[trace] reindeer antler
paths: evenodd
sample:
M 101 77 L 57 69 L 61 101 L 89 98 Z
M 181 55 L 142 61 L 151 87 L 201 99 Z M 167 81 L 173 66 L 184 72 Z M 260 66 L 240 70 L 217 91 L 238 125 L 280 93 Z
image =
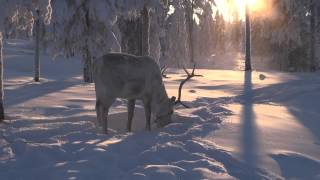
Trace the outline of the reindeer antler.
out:
M 164 65 L 160 68 L 161 70 L 161 74 L 163 78 L 168 78 L 168 77 L 165 73 L 168 68 L 168 66 Z
M 176 101 L 175 100 L 175 104 L 180 104 L 186 108 L 191 108 L 185 104 L 181 101 L 182 94 L 182 90 L 183 86 L 187 81 L 196 76 L 203 76 L 201 75 L 196 75 L 195 72 L 196 65 L 194 63 L 193 68 L 191 74 L 184 66 L 183 69 L 187 75 L 187 78 L 182 81 L 181 82 L 179 86 L 178 95 L 178 97 Z

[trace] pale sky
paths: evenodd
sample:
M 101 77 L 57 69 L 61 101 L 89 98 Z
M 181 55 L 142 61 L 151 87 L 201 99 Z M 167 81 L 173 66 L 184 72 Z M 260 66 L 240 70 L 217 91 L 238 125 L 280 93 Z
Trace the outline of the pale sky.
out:
M 228 6 L 228 2 L 227 4 L 226 0 L 215 0 L 217 7 L 221 13 L 222 13 L 226 20 L 231 20 L 230 14 L 229 10 L 230 11 L 229 7 Z M 244 17 L 244 4 L 242 4 L 243 0 L 238 0 L 237 3 L 237 5 L 240 10 L 240 17 Z M 240 6 L 243 5 L 243 7 Z

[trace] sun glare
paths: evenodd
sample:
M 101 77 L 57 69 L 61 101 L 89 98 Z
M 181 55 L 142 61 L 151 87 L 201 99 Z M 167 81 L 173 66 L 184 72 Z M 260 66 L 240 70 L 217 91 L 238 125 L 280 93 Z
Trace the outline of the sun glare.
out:
M 268 10 L 268 2 L 270 2 L 270 0 L 268 1 L 269 0 L 235 0 L 235 1 L 237 8 L 239 8 L 244 14 L 245 9 L 245 5 L 246 1 L 249 5 L 251 12 L 256 13 L 262 11 Z
M 248 2 L 250 9 L 251 15 L 255 16 L 256 17 L 268 17 L 272 15 L 272 9 L 271 5 L 272 0 L 233 0 L 229 1 L 223 0 L 216 0 L 217 5 L 217 9 L 223 14 L 226 19 L 227 20 L 231 20 L 231 22 L 233 18 L 232 15 L 233 11 L 232 8 L 236 8 L 240 14 L 239 14 L 241 19 L 245 19 L 245 5 L 246 1 Z

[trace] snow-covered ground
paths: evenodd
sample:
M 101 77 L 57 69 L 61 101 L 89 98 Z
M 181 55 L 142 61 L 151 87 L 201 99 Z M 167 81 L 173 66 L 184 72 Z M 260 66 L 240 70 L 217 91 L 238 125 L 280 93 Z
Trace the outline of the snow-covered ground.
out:
M 320 74 L 298 74 L 254 72 L 249 74 L 241 71 L 221 70 L 200 70 L 196 72 L 205 76 L 191 79 L 184 87 L 183 98 L 192 108 L 188 109 L 177 107 L 173 118 L 174 122 L 164 128 L 154 129 L 150 132 L 144 130 L 145 124 L 143 108 L 140 102 L 136 107 L 132 133 L 126 133 L 125 126 L 127 117 L 125 100 L 116 100 L 110 113 L 110 135 L 98 134 L 94 124 L 96 118 L 94 109 L 95 97 L 93 84 L 82 84 L 81 62 L 78 58 L 66 59 L 59 57 L 53 60 L 47 55 L 42 55 L 42 79 L 40 83 L 32 82 L 33 68 L 33 53 L 28 42 L 15 40 L 6 43 L 4 51 L 5 57 L 5 103 L 7 120 L 0 125 L 0 179 L 134 179 L 296 179 L 320 179 L 320 101 Z M 182 71 L 170 68 L 166 85 L 169 95 L 176 95 L 179 82 L 185 76 Z

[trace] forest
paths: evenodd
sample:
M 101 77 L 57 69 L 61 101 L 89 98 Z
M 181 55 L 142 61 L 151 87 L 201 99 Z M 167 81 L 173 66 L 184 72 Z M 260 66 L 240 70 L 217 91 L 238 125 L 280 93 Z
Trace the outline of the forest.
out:
M 320 101 L 320 75 L 320 0 L 314 0 L 19 0 L 0 0 L 0 180 L 27 179 L 223 179 L 320 179 Z

